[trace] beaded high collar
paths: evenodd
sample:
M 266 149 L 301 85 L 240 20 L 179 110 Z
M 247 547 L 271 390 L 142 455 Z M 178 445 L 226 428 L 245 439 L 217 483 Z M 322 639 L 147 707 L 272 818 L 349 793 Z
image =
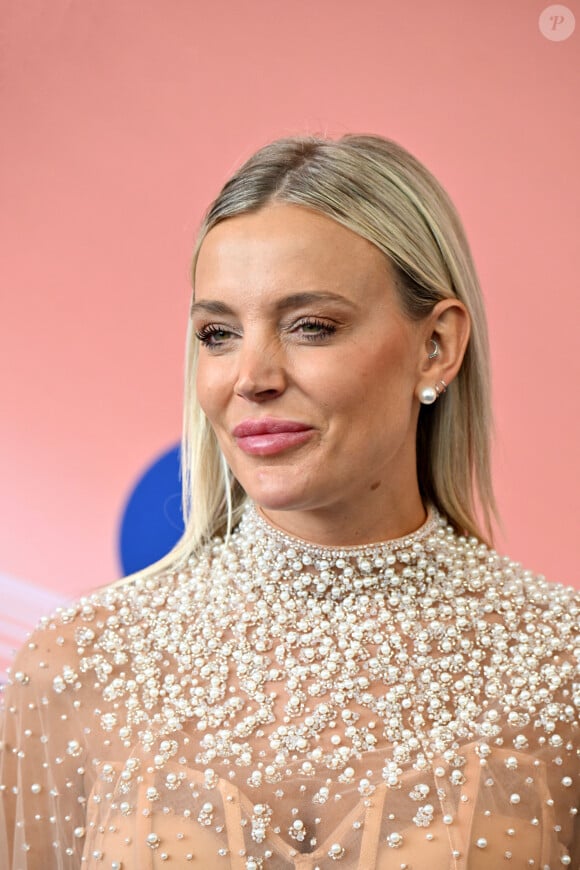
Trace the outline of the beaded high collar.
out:
M 434 508 L 430 507 L 426 521 L 414 532 L 399 538 L 370 544 L 343 547 L 319 545 L 294 537 L 271 525 L 260 513 L 254 503 L 249 502 L 234 535 L 235 544 L 258 585 L 281 583 L 296 593 L 327 595 L 337 598 L 351 592 L 359 593 L 373 588 L 399 585 L 402 579 L 420 581 L 428 574 L 426 560 L 427 553 L 435 550 L 447 523 Z
M 318 558 L 330 558 L 338 556 L 376 555 L 408 548 L 434 534 L 440 526 L 445 524 L 437 510 L 432 506 L 428 507 L 427 517 L 424 523 L 415 531 L 405 536 L 380 542 L 349 546 L 325 545 L 313 543 L 289 534 L 274 526 L 263 516 L 254 502 L 248 501 L 239 528 L 245 532 L 251 524 L 253 532 L 258 534 L 260 538 L 267 539 L 273 546 L 277 545 L 282 549 L 291 548 Z

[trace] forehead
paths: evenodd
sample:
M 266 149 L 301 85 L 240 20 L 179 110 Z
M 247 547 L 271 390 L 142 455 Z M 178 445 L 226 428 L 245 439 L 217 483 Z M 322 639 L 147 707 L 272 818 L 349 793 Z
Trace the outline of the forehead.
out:
M 195 294 L 244 286 L 257 288 L 266 285 L 273 289 L 279 284 L 287 291 L 289 282 L 301 290 L 317 288 L 322 280 L 327 288 L 336 290 L 366 285 L 392 277 L 388 259 L 376 246 L 353 231 L 326 216 L 301 206 L 285 204 L 274 204 L 254 212 L 226 219 L 210 230 L 201 245 L 196 265 L 195 278 Z

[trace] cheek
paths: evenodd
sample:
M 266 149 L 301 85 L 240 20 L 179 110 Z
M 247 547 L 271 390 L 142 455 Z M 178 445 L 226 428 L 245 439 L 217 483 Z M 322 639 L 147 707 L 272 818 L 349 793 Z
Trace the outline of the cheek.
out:
M 412 403 L 415 377 L 407 344 L 402 341 L 394 341 L 371 352 L 368 348 L 362 348 L 343 355 L 325 383 L 324 400 L 328 405 L 341 406 L 359 418 L 372 418 L 379 409 L 390 408 L 392 412 L 397 407 Z
M 197 398 L 200 405 L 207 417 L 211 420 L 218 414 L 223 401 L 222 397 L 224 389 L 223 377 L 219 377 L 219 371 L 215 366 L 201 360 L 199 360 L 196 376 L 196 388 Z

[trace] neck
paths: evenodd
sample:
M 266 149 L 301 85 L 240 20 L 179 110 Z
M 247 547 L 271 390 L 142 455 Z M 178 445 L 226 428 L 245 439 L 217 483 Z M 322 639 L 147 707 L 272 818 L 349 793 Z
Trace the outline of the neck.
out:
M 400 538 L 417 530 L 426 520 L 427 512 L 417 492 L 417 497 L 399 501 L 396 505 L 378 505 L 374 511 L 355 512 L 349 509 L 348 505 L 331 509 L 326 507 L 313 509 L 295 510 L 275 510 L 257 505 L 259 511 L 269 523 L 284 533 L 303 540 L 324 546 L 357 546 Z

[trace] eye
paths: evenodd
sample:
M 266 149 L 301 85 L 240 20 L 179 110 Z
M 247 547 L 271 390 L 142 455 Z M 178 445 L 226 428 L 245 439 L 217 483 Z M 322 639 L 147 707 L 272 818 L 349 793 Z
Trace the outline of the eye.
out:
M 308 318 L 300 321 L 294 326 L 294 331 L 298 332 L 301 336 L 310 341 L 320 341 L 330 338 L 336 331 L 336 325 L 329 322 L 320 320 L 316 318 Z
M 214 348 L 224 344 L 231 339 L 234 334 L 230 330 L 223 326 L 216 324 L 207 324 L 195 332 L 196 336 L 203 345 L 209 348 Z

